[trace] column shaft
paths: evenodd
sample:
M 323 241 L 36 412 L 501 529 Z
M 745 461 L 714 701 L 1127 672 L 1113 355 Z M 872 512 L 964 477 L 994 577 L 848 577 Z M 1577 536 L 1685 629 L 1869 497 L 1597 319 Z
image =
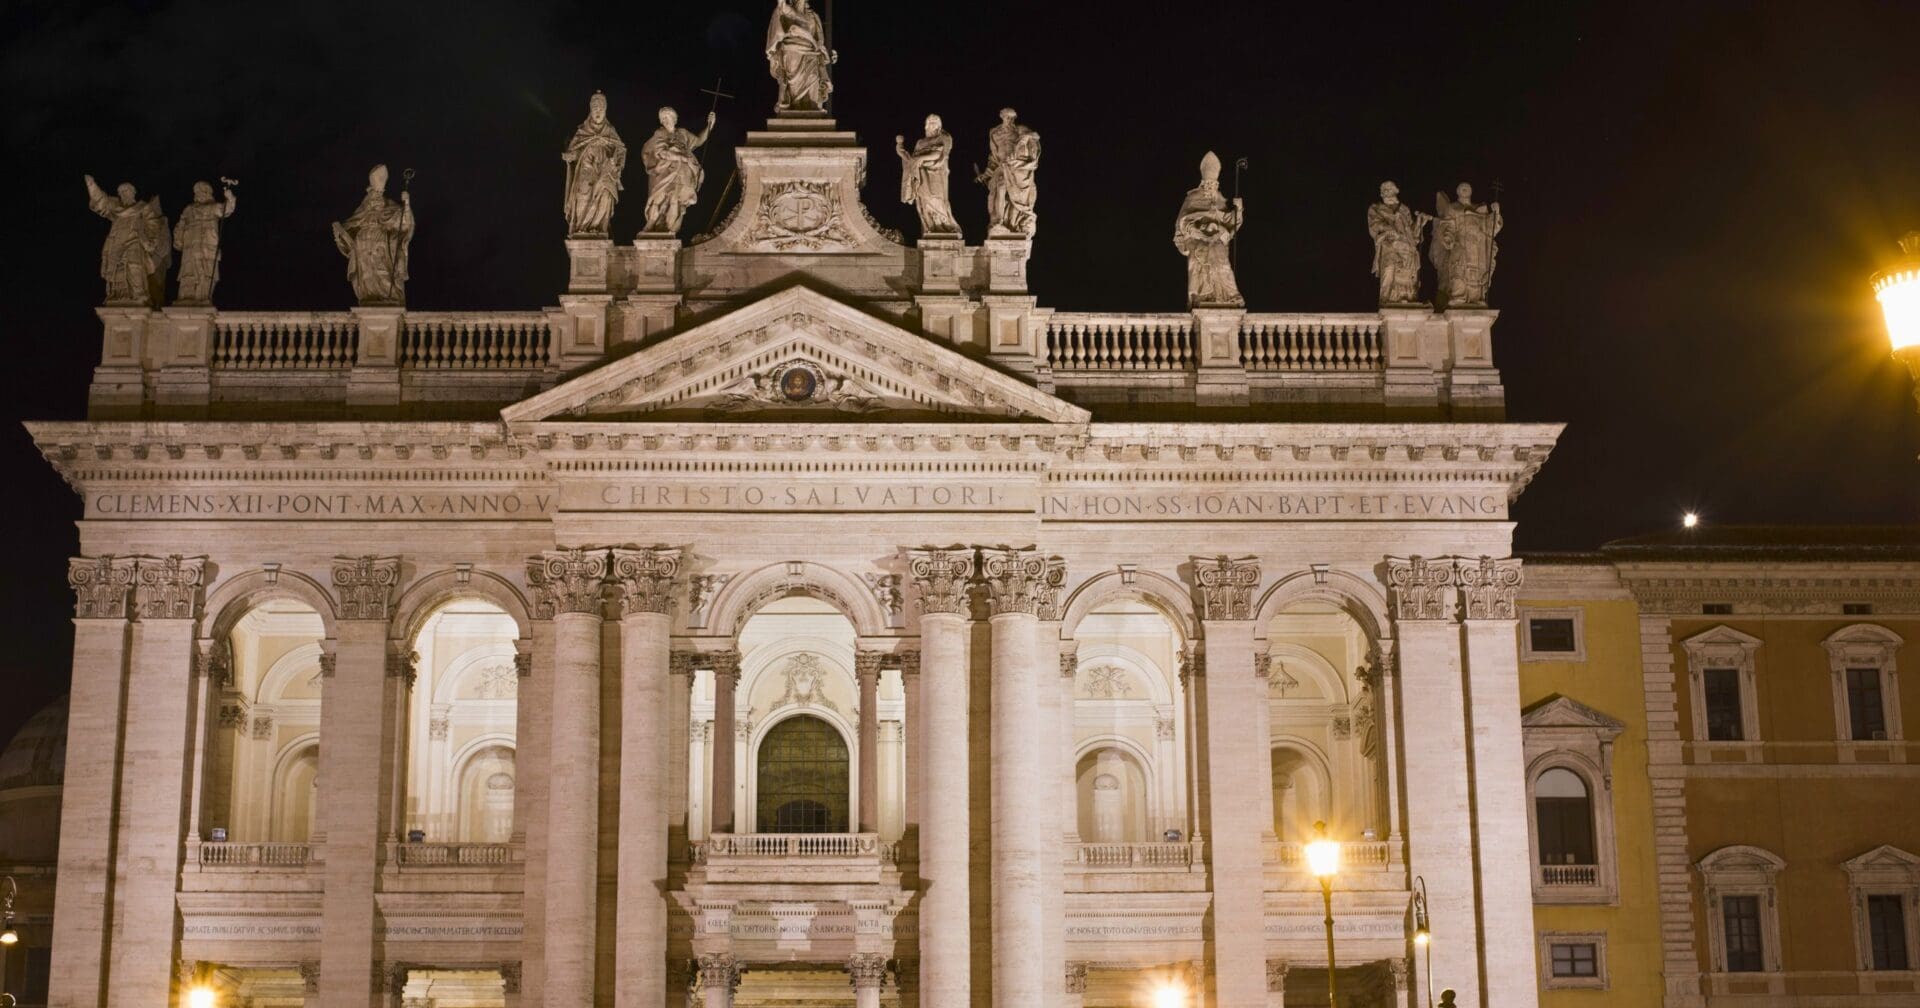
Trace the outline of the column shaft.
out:
M 736 833 L 735 813 L 736 725 L 736 690 L 739 674 L 737 654 L 722 652 L 712 657 L 715 695 L 710 800 L 712 833 Z
M 111 909 L 117 815 L 123 680 L 126 674 L 130 634 L 124 608 L 127 586 L 121 582 L 118 601 L 99 615 L 82 614 L 74 619 L 74 651 L 67 737 L 87 742 L 71 746 L 65 761 L 58 854 L 49 1003 L 64 1008 L 93 1008 L 101 1003 L 106 977 L 106 946 Z M 92 561 L 75 560 L 76 570 Z
M 573 611 L 554 615 L 553 727 L 550 736 L 549 856 L 546 877 L 545 965 L 544 992 L 548 1004 L 593 1004 L 597 931 L 597 872 L 599 832 L 601 617 L 598 612 Z
M 544 1000 L 545 898 L 550 836 L 547 827 L 550 815 L 550 752 L 552 732 L 552 687 L 553 623 L 547 619 L 532 623 L 530 648 L 516 658 L 521 671 L 516 740 L 516 828 L 525 831 L 526 857 L 519 987 L 523 1005 L 540 1005 Z
M 927 611 L 921 618 L 922 724 L 908 727 L 920 733 L 923 757 L 917 775 L 921 817 L 919 869 L 924 892 L 919 910 L 920 985 L 922 1006 L 971 1006 L 970 832 L 969 697 L 967 618 L 958 611 Z
M 859 792 L 858 833 L 875 833 L 879 831 L 878 744 L 878 710 L 877 689 L 881 655 L 873 652 L 857 652 L 856 661 L 860 707 L 858 729 L 858 778 Z
M 1531 852 L 1527 835 L 1514 825 L 1527 822 L 1526 771 L 1521 732 L 1517 642 L 1514 619 L 1467 619 L 1464 627 L 1471 730 L 1474 808 L 1477 831 L 1482 927 L 1486 936 L 1486 1001 L 1501 1008 L 1534 1008 L 1539 998 L 1535 950 L 1530 943 L 1510 940 L 1510 936 L 1530 934 L 1533 927 Z
M 1482 1004 L 1479 967 L 1481 935 L 1473 876 L 1461 868 L 1474 843 L 1470 805 L 1467 721 L 1459 648 L 1459 627 L 1450 619 L 1402 620 L 1397 625 L 1399 709 L 1420 712 L 1420 726 L 1405 733 L 1407 832 L 1410 874 L 1423 876 L 1428 888 L 1429 910 L 1436 929 L 1432 949 L 1435 985 L 1456 989 L 1462 1007 Z M 1517 944 L 1509 934 L 1499 939 Z
M 385 709 L 388 697 L 386 625 L 384 619 L 342 619 L 337 625 L 331 674 L 323 674 L 319 785 L 326 830 L 322 908 L 321 1004 L 327 1008 L 362 1008 L 373 1001 L 375 891 L 381 832 L 382 796 L 388 769 L 380 762 L 392 724 Z
M 620 791 L 614 994 L 617 1008 L 658 1008 L 666 996 L 667 917 L 666 894 L 667 855 L 668 703 L 670 623 L 658 575 L 649 575 L 650 592 L 639 582 L 627 585 L 624 600 L 628 610 L 621 623 Z M 616 575 L 624 561 L 616 552 Z M 657 610 L 644 604 L 658 601 Z
M 1219 620 L 1204 623 L 1204 728 L 1209 800 L 1207 833 L 1213 902 L 1212 938 L 1216 1001 L 1220 1008 L 1259 1008 L 1266 1003 L 1264 888 L 1246 881 L 1263 877 L 1263 836 L 1272 829 L 1271 815 L 1263 822 L 1262 790 L 1268 788 L 1270 761 L 1267 741 L 1259 736 L 1263 680 L 1255 675 L 1253 649 L 1254 623 L 1248 620 Z
M 993 1004 L 998 1008 L 1027 1008 L 1044 1003 L 1044 918 L 1042 884 L 1043 803 L 1052 797 L 1043 784 L 1041 747 L 1046 745 L 1036 666 L 1037 622 L 1032 612 L 1007 611 L 991 616 L 991 799 L 993 979 Z
M 1062 720 L 1071 721 L 1071 679 L 1058 673 L 1064 665 L 1059 622 L 1048 620 L 1037 624 L 1036 684 L 1041 698 L 1040 720 L 1038 789 L 1043 791 L 1040 858 L 1044 938 L 1042 968 L 1048 1002 L 1059 1002 L 1064 996 L 1065 944 L 1065 917 L 1063 841 L 1070 822 L 1077 826 L 1077 803 L 1073 801 L 1070 774 L 1072 735 L 1070 723 L 1062 735 Z

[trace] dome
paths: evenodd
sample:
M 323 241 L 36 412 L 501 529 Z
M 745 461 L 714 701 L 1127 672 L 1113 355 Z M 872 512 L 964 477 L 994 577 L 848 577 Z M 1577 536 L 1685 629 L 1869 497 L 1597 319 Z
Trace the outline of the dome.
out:
M 32 716 L 0 754 L 0 790 L 62 784 L 68 719 L 68 697 L 62 696 Z

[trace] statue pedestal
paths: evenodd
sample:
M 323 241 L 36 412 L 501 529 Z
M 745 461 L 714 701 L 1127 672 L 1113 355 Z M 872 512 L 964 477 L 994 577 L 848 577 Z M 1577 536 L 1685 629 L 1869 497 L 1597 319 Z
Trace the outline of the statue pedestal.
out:
M 985 248 L 988 258 L 988 290 L 996 294 L 1024 294 L 1027 290 L 1026 268 L 1032 252 L 1032 238 L 1024 236 L 990 236 L 986 241 Z
M 965 246 L 964 239 L 957 237 L 923 237 L 916 243 L 919 254 L 919 290 L 926 294 L 956 294 L 962 290 L 961 281 L 972 272 L 973 252 Z
M 205 406 L 210 400 L 210 355 L 216 311 L 210 306 L 176 306 L 163 309 L 162 337 L 154 340 L 155 358 L 160 367 L 154 381 L 154 402 L 162 406 Z
M 1446 358 L 1446 325 L 1427 305 L 1399 307 L 1381 307 L 1380 312 L 1383 319 L 1384 401 L 1388 408 L 1435 408 L 1439 401 L 1439 378 L 1435 370 L 1436 363 Z
M 642 233 L 633 240 L 634 256 L 629 282 L 629 290 L 634 293 L 651 294 L 672 294 L 678 291 L 678 260 L 683 247 L 681 241 L 673 235 Z
M 768 122 L 766 131 L 748 131 L 745 146 L 812 146 L 849 147 L 858 145 L 857 137 L 853 131 L 841 131 L 829 112 L 778 112 Z
M 1240 330 L 1246 311 L 1244 306 L 1196 306 L 1192 308 L 1197 366 L 1195 395 L 1197 404 L 1214 406 L 1250 404 L 1249 382 L 1240 355 Z
M 619 321 L 610 334 L 610 347 L 618 348 L 642 344 L 656 338 L 676 325 L 683 300 L 679 294 L 631 294 L 621 300 L 617 310 Z
M 1031 296 L 988 294 L 980 298 L 986 314 L 987 351 L 992 360 L 1013 372 L 1031 378 L 1038 374 L 1043 357 L 1040 345 L 1040 331 L 1036 323 L 1036 298 Z
M 358 323 L 357 353 L 354 366 L 348 377 L 346 400 L 349 405 L 398 405 L 400 398 L 400 380 L 399 376 L 400 344 L 406 309 L 399 306 L 360 306 L 352 309 Z
M 1494 365 L 1491 342 L 1491 330 L 1498 315 L 1496 310 L 1484 308 L 1450 308 L 1444 315 L 1451 366 L 1448 375 L 1448 400 L 1457 409 L 1501 410 L 1504 405 L 1504 390 L 1499 372 Z
M 95 310 L 104 325 L 101 357 L 89 389 L 88 411 L 90 419 L 136 416 L 143 401 L 149 327 L 156 314 L 143 306 L 103 306 Z
M 609 307 L 613 299 L 610 294 L 567 294 L 560 297 L 560 309 L 548 311 L 554 336 L 549 351 L 550 363 L 564 370 L 572 370 L 598 362 L 606 356 L 607 344 Z
M 569 237 L 566 243 L 570 263 L 568 285 L 568 293 L 605 293 L 608 289 L 611 266 L 612 240 L 607 238 L 579 238 Z

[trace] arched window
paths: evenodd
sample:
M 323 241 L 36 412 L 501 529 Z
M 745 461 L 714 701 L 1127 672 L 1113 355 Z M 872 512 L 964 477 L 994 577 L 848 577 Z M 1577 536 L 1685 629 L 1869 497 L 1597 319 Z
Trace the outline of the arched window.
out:
M 849 831 L 849 755 L 847 745 L 837 730 L 822 719 L 802 715 L 783 721 L 768 731 L 759 748 L 756 819 L 760 833 L 844 833 Z
M 1535 796 L 1540 861 L 1542 865 L 1596 865 L 1592 809 L 1590 795 L 1585 782 L 1579 775 L 1565 768 L 1556 767 L 1544 771 L 1536 781 Z

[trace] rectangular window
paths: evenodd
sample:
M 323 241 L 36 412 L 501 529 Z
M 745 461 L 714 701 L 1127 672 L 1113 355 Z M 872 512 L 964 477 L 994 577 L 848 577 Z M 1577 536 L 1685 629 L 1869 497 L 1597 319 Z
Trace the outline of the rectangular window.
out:
M 1558 978 L 1592 978 L 1598 976 L 1598 958 L 1596 945 L 1591 943 L 1556 943 L 1551 946 L 1551 976 Z
M 1906 923 L 1902 897 L 1893 893 L 1867 896 L 1867 913 L 1870 937 L 1872 969 L 1902 971 L 1909 969 Z
M 1762 972 L 1764 965 L 1759 895 L 1730 895 L 1722 897 L 1721 902 L 1725 941 L 1726 972 Z
M 1731 603 L 1703 603 L 1702 608 L 1702 613 L 1706 615 L 1731 615 L 1733 611 L 1733 607 Z
M 1736 669 L 1705 669 L 1703 676 L 1708 741 L 1738 741 L 1744 738 L 1741 696 L 1740 672 Z
M 1871 615 L 1873 611 L 1872 603 L 1843 603 L 1842 608 L 1843 615 Z
M 1575 622 L 1572 618 L 1553 617 L 1549 618 L 1529 618 L 1528 623 L 1529 643 L 1531 651 L 1539 653 L 1574 653 L 1578 651 L 1576 639 Z
M 1882 698 L 1880 669 L 1875 668 L 1848 668 L 1847 673 L 1847 688 L 1852 740 L 1884 740 L 1886 736 L 1885 715 Z

